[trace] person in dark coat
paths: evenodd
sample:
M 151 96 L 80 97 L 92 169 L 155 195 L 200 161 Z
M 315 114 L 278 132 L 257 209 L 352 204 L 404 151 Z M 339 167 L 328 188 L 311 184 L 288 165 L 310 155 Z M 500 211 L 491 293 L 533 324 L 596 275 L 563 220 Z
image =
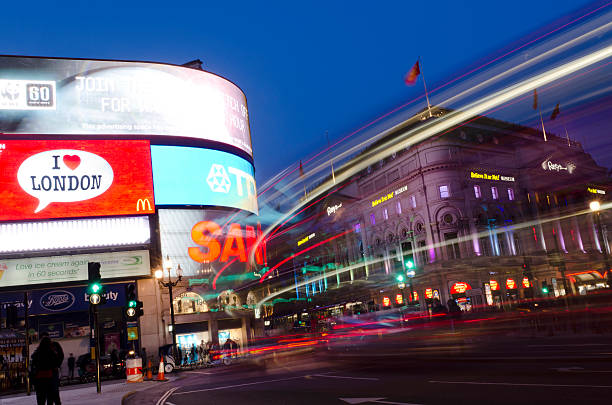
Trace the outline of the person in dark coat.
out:
M 60 355 L 56 346 L 60 345 L 52 341 L 47 335 L 41 339 L 40 344 L 32 356 L 32 375 L 35 388 L 38 405 L 46 405 L 61 404 L 59 396 L 59 373 L 58 369 L 63 359 L 63 350 Z
M 72 352 L 70 355 L 68 359 L 67 358 L 67 363 L 69 370 L 69 379 L 72 381 L 74 379 L 74 375 L 76 360 Z

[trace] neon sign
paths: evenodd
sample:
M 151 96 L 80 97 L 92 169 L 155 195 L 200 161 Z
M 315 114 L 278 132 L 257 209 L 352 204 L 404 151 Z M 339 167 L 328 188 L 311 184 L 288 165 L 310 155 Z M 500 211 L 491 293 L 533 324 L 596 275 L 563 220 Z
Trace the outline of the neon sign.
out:
M 530 287 L 530 283 L 528 278 L 526 277 L 525 276 L 522 280 L 522 284 L 524 288 L 528 288 Z
M 576 165 L 572 162 L 567 162 L 565 166 L 561 165 L 562 164 L 552 162 L 548 156 L 541 164 L 542 169 L 546 171 L 554 171 L 559 172 L 563 170 L 569 172 L 567 173 L 571 174 L 575 171 L 576 167 Z
M 432 299 L 433 297 L 433 289 L 431 288 L 426 288 L 425 291 L 425 297 L 428 299 Z
M 451 294 L 458 294 L 465 293 L 465 291 L 466 291 L 472 288 L 471 287 L 468 283 L 462 282 L 457 282 L 452 285 L 451 290 Z
M 383 306 L 387 307 L 391 305 L 390 304 L 391 302 L 389 297 L 385 296 L 383 298 Z
M 342 203 L 340 203 L 329 207 L 327 207 L 326 212 L 327 210 L 327 215 L 329 216 L 336 213 L 342 206 Z
M 594 194 L 598 194 L 605 195 L 607 191 L 603 190 L 589 187 L 588 186 L 587 191 Z
M 470 174 L 470 178 L 476 179 L 480 179 L 497 181 L 501 181 L 514 182 L 515 178 L 512 176 L 508 176 L 496 174 L 480 173 L 471 171 Z
M 297 246 L 300 246 L 305 243 L 314 238 L 316 234 L 314 233 L 310 233 L 312 234 L 308 235 L 301 239 L 297 242 Z
M 396 294 L 395 300 L 397 304 L 403 304 L 403 298 L 402 294 Z
M 512 279 L 507 279 L 506 282 L 506 288 L 509 289 L 516 289 L 516 282 Z
M 257 232 L 254 227 L 246 225 L 244 233 L 240 224 L 234 223 L 229 225 L 223 245 L 219 239 L 222 235 L 223 231 L 219 225 L 212 221 L 202 221 L 195 224 L 191 231 L 191 238 L 199 247 L 189 247 L 188 250 L 189 257 L 193 260 L 200 263 L 207 263 L 216 261 L 217 259 L 221 262 L 227 262 L 232 258 L 241 262 L 246 262 L 248 257 L 255 247 L 255 242 L 262 235 L 261 227 L 258 223 Z M 263 264 L 265 260 L 265 243 L 261 242 L 254 253 L 255 259 L 258 264 Z
M 417 301 L 419 300 L 418 292 L 414 291 L 413 294 L 414 300 Z
M 406 191 L 407 191 L 407 185 L 405 185 L 398 189 L 393 192 L 387 194 L 371 202 L 372 207 L 374 207 L 384 202 L 394 198 L 396 196 Z
M 493 291 L 498 291 L 499 289 L 499 285 L 497 281 L 495 280 L 490 280 L 489 285 L 490 283 L 490 289 Z

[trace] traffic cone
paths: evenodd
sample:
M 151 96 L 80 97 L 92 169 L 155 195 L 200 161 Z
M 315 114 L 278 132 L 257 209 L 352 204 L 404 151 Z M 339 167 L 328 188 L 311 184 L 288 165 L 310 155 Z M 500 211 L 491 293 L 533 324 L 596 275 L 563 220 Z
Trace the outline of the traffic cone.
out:
M 166 381 L 164 374 L 164 370 L 165 368 L 164 363 L 163 356 L 161 356 L 160 361 L 157 378 L 157 381 Z
M 147 380 L 151 380 L 153 379 L 152 370 L 152 366 L 150 358 L 147 365 L 147 372 L 146 376 Z

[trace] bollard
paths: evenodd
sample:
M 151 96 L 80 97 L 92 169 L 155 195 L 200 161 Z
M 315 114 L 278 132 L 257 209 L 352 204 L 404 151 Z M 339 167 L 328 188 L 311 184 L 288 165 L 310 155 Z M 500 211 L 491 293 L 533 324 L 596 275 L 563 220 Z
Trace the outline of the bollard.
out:
M 142 365 L 142 358 L 135 358 L 133 359 L 127 359 L 126 364 L 126 369 L 127 383 L 136 383 L 143 382 Z

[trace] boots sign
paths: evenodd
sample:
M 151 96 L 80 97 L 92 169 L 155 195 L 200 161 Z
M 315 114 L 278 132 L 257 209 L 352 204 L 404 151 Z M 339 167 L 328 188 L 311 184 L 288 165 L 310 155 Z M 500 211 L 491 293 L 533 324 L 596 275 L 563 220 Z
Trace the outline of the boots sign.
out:
M 12 220 L 140 214 L 154 213 L 154 206 L 149 141 L 18 141 L 8 140 L 2 141 L 3 147 L 0 151 L 0 171 L 7 174 L 0 179 L 0 193 L 3 197 L 3 209 L 0 213 L 0 220 Z

